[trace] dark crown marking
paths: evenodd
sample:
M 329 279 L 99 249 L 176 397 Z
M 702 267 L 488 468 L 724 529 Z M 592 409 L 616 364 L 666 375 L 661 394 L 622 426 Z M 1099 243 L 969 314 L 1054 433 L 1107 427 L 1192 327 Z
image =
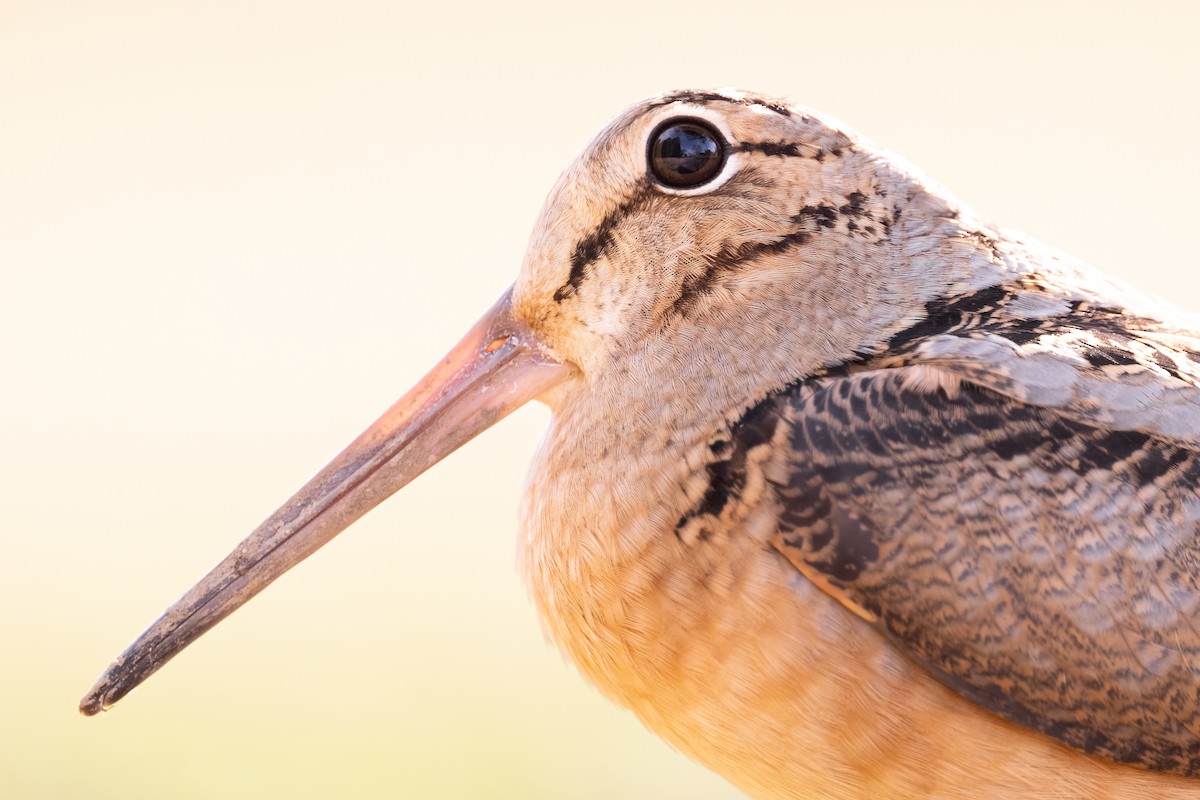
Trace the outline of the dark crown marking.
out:
M 760 95 L 746 95 L 742 97 L 733 97 L 714 92 L 684 90 L 665 95 L 655 106 L 668 105 L 675 102 L 683 102 L 701 105 L 716 102 L 722 102 L 746 106 L 758 106 L 766 108 L 784 117 L 792 117 L 792 112 L 783 101 Z

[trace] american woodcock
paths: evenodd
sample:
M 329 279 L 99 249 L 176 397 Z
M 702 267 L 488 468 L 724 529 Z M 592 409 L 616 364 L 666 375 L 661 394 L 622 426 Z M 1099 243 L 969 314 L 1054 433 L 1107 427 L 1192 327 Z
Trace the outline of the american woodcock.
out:
M 529 399 L 541 399 L 554 411 L 523 500 L 521 554 L 530 590 L 553 638 L 590 680 L 664 738 L 757 798 L 1172 798 L 1200 796 L 1200 498 L 1200 324 L 1036 242 L 989 226 L 904 162 L 814 112 L 748 93 L 684 91 L 641 102 L 615 119 L 569 167 L 549 195 L 516 283 L 441 364 L 246 540 L 117 659 L 80 706 L 89 715 L 114 703 L 199 635 L 413 477 Z

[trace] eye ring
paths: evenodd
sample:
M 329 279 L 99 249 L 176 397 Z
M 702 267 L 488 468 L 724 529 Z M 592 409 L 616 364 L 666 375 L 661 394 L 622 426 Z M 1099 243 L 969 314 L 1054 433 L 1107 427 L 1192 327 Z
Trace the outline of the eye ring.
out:
M 649 136 L 647 154 L 648 169 L 655 180 L 667 187 L 675 189 L 692 189 L 707 183 L 720 174 L 727 158 L 728 147 L 723 135 L 708 121 L 693 117 L 677 117 L 662 121 Z

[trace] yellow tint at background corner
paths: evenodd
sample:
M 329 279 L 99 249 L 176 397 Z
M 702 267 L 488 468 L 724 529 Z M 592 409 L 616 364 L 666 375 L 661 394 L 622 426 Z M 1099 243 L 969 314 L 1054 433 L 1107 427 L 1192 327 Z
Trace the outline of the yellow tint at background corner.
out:
M 410 486 L 210 634 L 104 717 L 84 720 L 74 706 L 100 670 L 135 634 L 428 368 L 512 279 L 541 200 L 567 159 L 612 115 L 637 98 L 669 88 L 733 85 L 788 96 L 831 113 L 910 159 L 997 223 L 1025 230 L 1148 289 L 1200 310 L 1196 249 L 1198 14 L 1193 3 L 1003 2 L 582 3 L 207 2 L 0 0 L 0 640 L 0 796 L 7 798 L 736 798 L 734 790 L 664 746 L 604 700 L 547 648 L 514 568 L 515 509 L 526 465 L 547 413 L 527 408 Z

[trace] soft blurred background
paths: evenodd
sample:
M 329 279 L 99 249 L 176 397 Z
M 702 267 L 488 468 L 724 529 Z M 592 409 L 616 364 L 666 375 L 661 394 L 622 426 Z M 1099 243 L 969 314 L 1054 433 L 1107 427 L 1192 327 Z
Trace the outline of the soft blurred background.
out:
M 74 706 L 94 678 L 134 635 L 426 370 L 512 279 L 543 195 L 573 153 L 626 103 L 668 88 L 734 85 L 787 96 L 832 113 L 925 169 L 989 218 L 1052 242 L 1146 288 L 1200 309 L 1195 242 L 1200 133 L 1198 15 L 1195 3 L 1005 2 L 556 3 L 222 2 L 0 0 L 0 544 L 0 796 L 7 798 L 736 798 L 734 790 L 660 743 L 590 688 L 546 644 L 514 568 L 515 505 L 546 411 L 528 407 L 424 476 L 203 639 L 107 715 L 84 720 Z

